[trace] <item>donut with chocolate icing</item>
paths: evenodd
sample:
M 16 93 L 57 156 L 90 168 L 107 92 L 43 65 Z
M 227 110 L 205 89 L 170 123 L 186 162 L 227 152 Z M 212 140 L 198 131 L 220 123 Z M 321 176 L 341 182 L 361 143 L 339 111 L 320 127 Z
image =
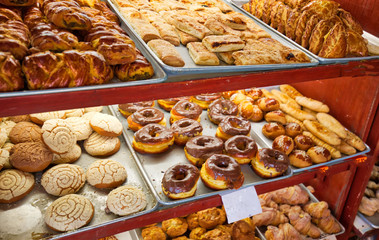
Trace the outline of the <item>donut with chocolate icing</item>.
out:
M 154 101 L 145 101 L 143 102 L 127 103 L 123 104 L 119 104 L 118 107 L 119 112 L 126 118 L 127 118 L 134 113 L 139 110 L 148 107 L 154 107 Z
M 187 142 L 185 147 L 184 149 L 186 158 L 194 165 L 198 167 L 201 167 L 206 160 L 211 156 L 214 154 L 221 154 L 223 151 L 224 145 L 222 140 L 216 137 L 210 136 L 199 136 L 192 138 Z
M 178 102 L 177 102 L 171 110 L 170 122 L 171 124 L 174 122 L 183 118 L 188 118 L 193 119 L 199 122 L 200 122 L 200 117 L 202 112 L 202 108 L 197 104 L 186 100 L 182 100 Z
M 174 135 L 175 140 L 174 140 L 177 145 L 185 145 L 190 138 L 201 135 L 203 130 L 202 126 L 201 125 L 198 121 L 192 119 L 186 118 L 184 118 L 174 122 L 171 126 L 171 129 Z
M 220 123 L 216 131 L 216 137 L 218 137 L 225 141 L 230 138 L 237 135 L 246 135 L 246 136 L 250 133 L 251 127 L 251 125 L 249 121 L 244 119 L 245 118 L 234 116 L 228 116 L 223 119 Z
M 273 122 L 271 122 L 266 124 L 262 127 L 262 131 L 263 135 L 270 139 L 274 140 L 277 137 L 285 134 L 285 129 L 283 125 L 279 123 Z
M 299 135 L 303 132 L 303 130 L 299 124 L 298 123 L 290 122 L 285 125 L 285 134 L 290 137 L 294 138 Z
M 280 106 L 280 104 L 276 99 L 272 98 L 268 98 L 264 97 L 265 98 L 259 98 L 257 102 L 259 107 L 263 110 L 261 111 L 267 112 L 272 111 L 279 110 Z
M 163 126 L 166 126 L 166 120 L 164 116 L 164 113 L 160 110 L 155 108 L 149 107 L 150 108 L 145 108 L 138 110 L 127 118 L 128 126 L 131 130 L 136 131 L 149 124 L 155 123 L 159 124 Z
M 210 104 L 214 101 L 220 98 L 221 98 L 221 93 L 208 93 L 206 94 L 202 94 L 194 96 L 192 96 L 190 101 L 195 103 L 199 105 L 202 109 L 207 109 Z
M 237 189 L 241 187 L 244 181 L 244 176 L 242 172 L 241 173 L 241 168 L 237 161 L 233 158 L 227 155 L 219 154 L 215 154 L 208 158 L 203 165 L 200 171 L 200 176 L 203 182 L 206 186 L 215 190 L 232 189 Z
M 149 124 L 143 127 L 135 133 L 133 139 L 132 146 L 137 152 L 142 153 L 148 153 L 152 154 L 164 152 L 168 150 L 170 146 L 174 143 L 174 137 L 172 131 L 161 125 L 152 123 L 154 124 Z
M 257 88 L 252 88 L 250 89 L 246 89 L 245 92 L 246 95 L 255 101 L 263 97 L 263 93 L 261 89 Z
M 310 148 L 314 146 L 315 144 L 311 138 L 307 136 L 300 134 L 301 135 L 297 135 L 294 139 L 295 144 L 297 149 L 306 151 Z
M 286 121 L 285 114 L 280 110 L 274 110 L 276 111 L 271 111 L 266 113 L 264 117 L 264 119 L 268 122 L 276 122 L 284 125 L 285 123 L 286 125 Z
M 290 162 L 288 156 L 282 152 L 278 150 L 266 148 L 258 149 L 257 155 L 255 159 L 251 161 L 251 166 L 255 172 L 255 173 L 264 178 L 272 178 L 283 174 L 288 168 Z
M 316 146 L 312 147 L 307 150 L 307 153 L 310 157 L 313 163 L 317 164 L 320 163 L 326 162 L 331 160 L 331 154 L 329 150 L 323 147 L 319 146 Z
M 237 116 L 238 114 L 238 108 L 236 104 L 229 100 L 223 99 L 217 99 L 210 104 L 207 113 L 208 111 L 208 116 L 211 122 L 216 123 L 214 124 L 219 124 L 222 120 L 224 118 L 227 116 Z
M 291 165 L 296 167 L 301 168 L 307 167 L 312 165 L 312 161 L 310 157 L 305 151 L 301 150 L 294 150 L 289 156 L 290 163 Z
M 163 177 L 162 182 L 162 189 L 165 195 L 172 199 L 181 199 L 190 197 L 194 195 L 196 191 L 197 187 L 197 182 L 200 176 L 198 168 L 190 164 L 179 163 L 173 166 L 166 170 Z
M 258 149 L 257 145 L 255 140 L 250 137 L 242 135 L 238 135 L 228 139 L 225 143 L 225 150 L 226 154 L 232 157 L 240 164 L 246 164 L 252 161 L 256 156 Z
M 291 137 L 284 135 L 282 135 L 275 138 L 272 144 L 272 148 L 283 152 L 287 155 L 288 155 L 294 150 L 295 146 L 293 139 Z
M 157 100 L 158 105 L 163 109 L 169 112 L 170 112 L 174 105 L 178 102 L 182 100 L 185 100 L 190 101 L 191 97 L 189 96 L 186 96 L 182 97 L 178 97 L 165 99 L 161 99 Z

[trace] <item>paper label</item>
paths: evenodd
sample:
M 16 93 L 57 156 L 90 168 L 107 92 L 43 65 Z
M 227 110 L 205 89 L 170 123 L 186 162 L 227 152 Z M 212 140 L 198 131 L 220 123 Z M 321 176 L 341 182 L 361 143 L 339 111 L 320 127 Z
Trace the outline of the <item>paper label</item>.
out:
M 262 209 L 254 185 L 243 189 L 237 190 L 227 193 L 221 195 L 222 201 L 227 215 L 228 223 L 232 223 L 239 220 L 250 217 L 257 214 L 262 213 Z

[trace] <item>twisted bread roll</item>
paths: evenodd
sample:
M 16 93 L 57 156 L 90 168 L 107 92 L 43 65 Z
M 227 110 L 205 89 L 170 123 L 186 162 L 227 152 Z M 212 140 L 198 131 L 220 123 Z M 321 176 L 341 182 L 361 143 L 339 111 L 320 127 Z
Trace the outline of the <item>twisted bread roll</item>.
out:
M 24 83 L 22 71 L 21 66 L 19 62 L 14 56 L 9 53 L 0 52 L 0 92 L 12 91 L 19 90 L 23 88 L 24 88 Z
M 68 50 L 61 53 L 53 53 L 49 51 L 37 53 L 26 57 L 23 63 L 22 68 L 25 74 L 29 89 L 43 89 L 67 87 L 71 87 L 102 84 L 110 81 L 113 77 L 113 72 L 110 66 L 105 61 L 104 57 L 96 52 L 92 51 L 86 51 Z

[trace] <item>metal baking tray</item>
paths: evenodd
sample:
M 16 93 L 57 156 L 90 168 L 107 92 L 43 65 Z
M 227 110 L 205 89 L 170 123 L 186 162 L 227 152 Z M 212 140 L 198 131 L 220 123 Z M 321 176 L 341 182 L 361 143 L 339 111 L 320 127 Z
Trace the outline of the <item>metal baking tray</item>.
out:
M 329 234 L 325 233 L 320 229 L 322 233 L 319 239 L 323 239 L 331 235 L 337 236 L 343 234 L 345 231 L 345 229 L 343 225 L 336 219 L 341 228 L 341 231 L 335 234 Z M 307 192 L 310 198 L 310 202 L 319 202 L 319 200 L 303 185 L 305 184 L 299 184 L 300 187 Z M 259 236 L 262 240 L 266 240 L 266 239 L 264 234 L 266 230 L 266 227 L 256 227 L 257 232 Z M 314 238 L 309 238 L 303 235 L 302 236 L 304 240 L 310 240 Z
M 161 83 L 167 80 L 167 75 L 160 65 L 157 63 L 151 55 L 134 36 L 124 24 L 121 24 L 121 26 L 135 43 L 136 48 L 138 48 L 146 59 L 151 63 L 154 70 L 154 74 L 151 79 L 131 81 L 125 82 L 120 81 L 116 76 L 108 83 L 99 85 L 85 86 L 66 88 L 61 88 L 38 90 L 26 90 L 10 92 L 0 92 L 0 98 L 10 97 L 27 96 L 45 94 L 61 93 L 68 92 L 81 91 L 96 90 L 123 87 L 142 85 Z
M 308 167 L 302 168 L 298 168 L 291 165 L 290 167 L 292 168 L 294 173 L 297 173 L 306 171 L 323 166 L 328 166 L 336 164 L 348 159 L 363 155 L 371 151 L 370 147 L 365 143 L 366 148 L 365 150 L 352 155 L 344 155 L 341 153 L 343 157 L 337 159 L 333 159 L 329 161 L 324 163 L 314 164 Z M 259 138 L 261 142 L 262 142 L 264 147 L 272 148 L 272 146 L 273 140 L 272 140 L 268 138 L 263 135 L 262 130 L 263 126 L 267 123 L 264 119 L 262 121 L 258 122 L 254 122 L 252 125 L 252 135 L 254 135 L 254 138 L 257 139 Z M 274 86 L 270 87 L 264 87 L 269 91 L 275 89 L 279 90 L 279 86 Z
M 112 106 L 112 111 L 117 118 L 121 121 L 124 127 L 124 134 L 126 142 L 129 146 L 136 161 L 136 162 L 144 176 L 147 179 L 157 198 L 159 203 L 165 206 L 171 206 L 197 200 L 214 195 L 220 194 L 231 190 L 216 191 L 206 187 L 200 179 L 198 181 L 197 190 L 194 196 L 189 198 L 178 200 L 172 200 L 165 195 L 162 191 L 161 185 L 161 181 L 166 170 L 173 165 L 180 163 L 189 163 L 184 154 L 183 148 L 174 144 L 168 152 L 159 154 L 139 154 L 134 151 L 131 145 L 133 139 L 134 133 L 132 130 L 127 130 L 127 120 L 119 113 L 117 104 Z M 290 177 L 293 174 L 290 168 L 282 176 L 270 179 L 264 179 L 255 174 L 249 165 L 242 165 L 241 168 L 245 178 L 244 184 L 241 188 L 271 182 Z M 207 112 L 203 110 L 201 117 L 201 122 L 203 129 L 203 135 L 215 136 L 217 126 L 208 120 Z M 170 114 L 162 109 L 155 103 L 155 107 L 163 111 L 167 122 L 169 122 Z M 255 139 L 259 149 L 265 146 L 259 139 Z
M 344 63 L 351 61 L 357 61 L 373 59 L 379 59 L 379 55 L 377 56 L 356 57 L 336 58 L 322 58 L 311 52 L 294 41 L 270 26 L 252 14 L 246 11 L 242 8 L 242 5 L 249 2 L 248 0 L 240 0 L 242 1 L 234 0 L 226 0 L 231 2 L 233 6 L 237 7 L 238 9 L 252 18 L 261 26 L 265 26 L 267 28 L 271 31 L 285 39 L 285 40 L 290 42 L 295 46 L 300 49 L 304 52 L 309 56 L 311 56 L 316 59 L 322 64 Z
M 47 227 L 44 221 L 44 215 L 47 208 L 57 197 L 48 194 L 40 184 L 42 172 L 35 173 L 36 183 L 34 189 L 23 199 L 11 204 L 0 204 L 0 222 L 12 221 L 18 231 L 22 232 L 18 234 L 9 234 L 8 230 L 4 230 L 0 228 L 0 239 L 15 240 L 35 239 L 46 238 L 59 238 L 99 227 L 99 226 L 110 225 L 114 223 L 152 212 L 157 209 L 157 200 L 145 180 L 141 175 L 123 138 L 119 137 L 121 141 L 121 146 L 118 152 L 106 159 L 113 159 L 121 163 L 127 169 L 127 180 L 123 185 L 127 184 L 135 186 L 143 190 L 146 195 L 147 203 L 147 207 L 142 211 L 128 216 L 120 217 L 112 213 L 105 213 L 107 195 L 113 189 L 98 189 L 86 183 L 83 187 L 77 194 L 84 196 L 91 201 L 95 209 L 94 216 L 89 225 L 74 231 L 63 233 L 54 231 Z M 82 154 L 78 161 L 72 163 L 82 167 L 86 171 L 91 163 L 102 158 L 91 157 L 82 146 Z M 25 212 L 29 212 L 32 221 L 24 222 L 30 218 L 25 216 Z M 104 107 L 103 113 L 109 113 L 108 107 Z M 35 221 L 35 225 L 30 225 L 33 221 Z M 7 218 L 8 215 L 13 218 Z
M 318 62 L 312 55 L 308 54 L 306 55 L 311 59 L 310 63 L 279 64 L 251 65 L 238 66 L 236 65 L 228 65 L 220 61 L 222 65 L 216 66 L 201 66 L 195 64 L 190 56 L 186 47 L 182 45 L 176 48 L 185 62 L 185 67 L 173 67 L 166 64 L 162 62 L 159 58 L 147 45 L 142 39 L 136 31 L 131 27 L 127 21 L 118 10 L 117 6 L 110 0 L 106 0 L 111 9 L 116 13 L 117 13 L 122 22 L 129 28 L 128 30 L 133 34 L 134 38 L 137 38 L 147 51 L 149 51 L 154 58 L 164 69 L 169 75 L 197 74 L 208 73 L 215 73 L 238 72 L 254 71 L 273 70 L 287 69 L 291 68 L 308 67 L 318 65 Z M 263 29 L 270 34 L 272 38 L 277 40 L 282 43 L 282 44 L 291 48 L 301 50 L 296 45 L 279 35 L 271 29 L 263 25 L 259 24 Z M 237 12 L 244 13 L 240 9 L 232 5 L 228 2 L 225 2 L 230 6 Z
M 359 212 L 358 213 L 359 217 L 361 218 L 373 228 L 375 229 L 379 229 L 379 213 L 376 212 L 373 216 L 367 216 Z

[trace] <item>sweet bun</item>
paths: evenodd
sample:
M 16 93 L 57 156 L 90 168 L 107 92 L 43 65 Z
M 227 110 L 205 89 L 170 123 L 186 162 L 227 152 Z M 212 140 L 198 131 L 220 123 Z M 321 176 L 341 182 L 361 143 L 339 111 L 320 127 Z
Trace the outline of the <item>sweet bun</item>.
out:
M 279 123 L 273 122 L 265 124 L 262 128 L 262 131 L 263 135 L 270 139 L 274 140 L 277 137 L 285 134 L 285 130 L 284 126 Z
M 313 147 L 312 147 L 307 150 L 307 154 L 309 155 L 312 160 L 312 162 L 316 164 L 326 162 L 330 160 L 331 160 L 331 156 L 330 152 L 326 148 L 319 146 L 315 146 Z
M 265 98 L 261 98 L 257 100 L 258 105 L 262 111 L 267 112 L 272 111 L 279 110 L 280 106 L 280 102 L 273 98 L 269 98 L 263 97 Z
M 92 156 L 109 156 L 115 153 L 120 149 L 121 143 L 118 137 L 109 137 L 101 135 L 96 132 L 93 132 L 88 139 L 85 140 L 83 145 L 87 153 L 91 155 Z
M 17 201 L 25 197 L 33 188 L 35 184 L 35 180 L 33 174 L 24 172 L 16 169 L 10 169 L 8 170 L 4 170 L 0 172 L 0 203 L 12 203 Z
M 250 100 L 242 100 L 238 105 L 240 116 L 246 119 L 250 120 L 254 122 L 258 122 L 262 120 L 263 118 L 263 112 L 258 106 L 253 104 Z
M 172 238 L 177 237 L 184 234 L 187 230 L 188 229 L 188 225 L 185 218 L 173 218 L 171 219 L 162 221 L 162 229 L 168 236 Z
M 294 138 L 299 135 L 303 132 L 303 130 L 299 124 L 298 123 L 290 122 L 285 125 L 285 134 L 290 137 Z
M 308 131 L 310 132 L 317 137 L 328 144 L 333 145 L 339 145 L 341 144 L 341 140 L 338 136 L 338 135 L 331 131 L 327 128 L 325 127 L 317 121 L 312 121 L 306 120 L 303 122 Z
M 306 151 L 310 148 L 314 146 L 315 144 L 311 138 L 307 136 L 303 135 L 299 135 L 295 137 L 294 140 L 297 149 Z
M 165 240 L 167 239 L 166 235 L 160 227 L 156 226 L 153 226 L 142 229 L 142 230 L 141 234 L 143 239 L 146 240 Z
M 287 155 L 289 155 L 294 149 L 295 145 L 293 139 L 290 137 L 285 135 L 281 135 L 277 137 L 276 137 L 273 142 L 272 144 L 272 148 L 283 152 Z
M 285 114 L 280 110 L 277 110 L 268 112 L 264 115 L 264 119 L 268 122 L 275 122 L 279 123 L 283 125 L 285 125 L 287 121 L 286 122 Z
M 43 141 L 46 145 L 52 152 L 60 154 L 68 152 L 76 143 L 77 139 L 75 133 L 71 129 L 71 127 L 69 123 L 62 119 L 52 119 L 45 121 L 42 127 L 42 137 Z
M 223 224 L 226 220 L 226 214 L 224 210 L 215 207 L 207 209 L 197 212 L 198 222 L 200 227 L 207 229 L 212 229 L 219 225 Z
M 127 173 L 125 167 L 120 163 L 116 161 L 108 159 L 98 160 L 92 163 L 88 168 L 86 174 L 86 178 L 89 184 L 97 188 L 112 188 L 120 186 L 125 181 L 127 177 Z
M 80 158 L 82 152 L 81 148 L 77 143 L 69 152 L 61 154 L 58 154 L 54 153 L 52 163 L 55 164 L 72 163 L 76 161 Z
M 11 142 L 15 144 L 25 142 L 42 142 L 42 133 L 41 128 L 37 125 L 33 123 L 29 122 L 18 122 L 12 129 L 9 134 L 9 138 Z
M 289 156 L 290 163 L 291 165 L 296 167 L 301 168 L 307 167 L 312 165 L 312 160 L 310 157 L 305 151 L 301 150 L 294 150 Z

